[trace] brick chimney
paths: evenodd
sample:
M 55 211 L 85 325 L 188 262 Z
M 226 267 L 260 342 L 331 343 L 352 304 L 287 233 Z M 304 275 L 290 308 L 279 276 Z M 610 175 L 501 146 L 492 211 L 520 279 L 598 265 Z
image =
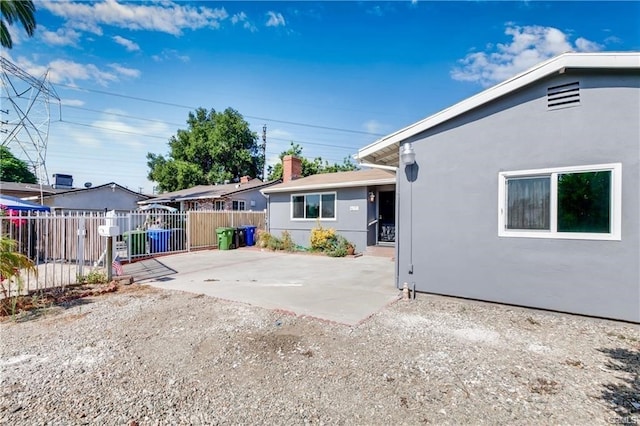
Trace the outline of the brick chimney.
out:
M 248 183 L 251 179 L 250 177 L 245 175 L 240 178 L 240 183 L 243 184 Z
M 291 155 L 287 155 L 283 157 L 283 183 L 291 181 L 301 177 L 302 171 L 302 163 L 300 158 Z

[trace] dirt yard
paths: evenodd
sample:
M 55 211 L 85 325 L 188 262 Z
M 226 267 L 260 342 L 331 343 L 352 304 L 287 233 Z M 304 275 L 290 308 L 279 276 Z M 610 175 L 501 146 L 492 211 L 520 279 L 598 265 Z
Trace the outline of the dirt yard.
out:
M 51 424 L 60 425 L 268 424 L 273 425 L 322 424 L 368 425 L 469 424 L 640 424 L 640 333 L 637 325 L 421 294 L 415 301 L 397 301 L 358 326 L 351 327 L 188 293 L 155 290 L 147 286 L 131 285 L 113 293 L 70 301 L 64 305 L 4 319 L 0 324 L 1 340 L 0 423 L 15 425 Z

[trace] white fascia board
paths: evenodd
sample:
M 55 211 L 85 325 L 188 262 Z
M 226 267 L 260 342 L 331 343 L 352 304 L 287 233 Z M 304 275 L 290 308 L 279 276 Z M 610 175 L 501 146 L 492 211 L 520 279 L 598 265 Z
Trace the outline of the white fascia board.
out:
M 302 186 L 297 186 L 271 189 L 260 191 L 264 194 L 274 193 L 293 192 L 333 189 L 355 187 L 370 186 L 379 185 L 396 184 L 396 179 L 395 178 L 370 180 L 365 181 L 351 182 L 338 183 L 318 184 Z
M 380 150 L 395 144 L 435 126 L 532 83 L 549 75 L 564 69 L 640 69 L 640 52 L 603 52 L 598 53 L 567 53 L 557 56 L 546 61 L 486 90 L 464 100 L 454 105 L 382 138 L 375 142 L 360 149 L 354 157 L 361 161 Z
M 365 162 L 367 161 L 358 162 L 360 166 L 379 169 L 392 171 L 397 173 L 398 167 L 394 166 L 382 165 L 373 163 Z

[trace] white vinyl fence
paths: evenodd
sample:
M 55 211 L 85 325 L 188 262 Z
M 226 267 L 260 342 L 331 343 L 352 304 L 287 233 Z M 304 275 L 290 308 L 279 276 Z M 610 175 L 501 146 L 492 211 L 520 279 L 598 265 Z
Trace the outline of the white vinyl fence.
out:
M 3 237 L 17 241 L 16 251 L 26 256 L 33 261 L 38 271 L 37 275 L 26 271 L 20 274 L 22 292 L 28 292 L 79 283 L 92 272 L 106 273 L 106 260 L 107 238 L 99 235 L 98 227 L 105 224 L 107 218 L 104 213 L 86 213 L 60 214 L 17 212 L 13 211 L 11 216 L 0 216 L 0 229 Z M 265 229 L 266 217 L 265 212 L 218 211 L 167 212 L 163 211 L 136 212 L 118 214 L 113 218 L 122 235 L 113 238 L 113 257 L 117 256 L 123 264 L 146 258 L 196 249 L 212 249 L 218 246 L 217 228 L 252 225 L 259 229 Z M 18 283 L 1 278 L 2 288 L 16 290 Z

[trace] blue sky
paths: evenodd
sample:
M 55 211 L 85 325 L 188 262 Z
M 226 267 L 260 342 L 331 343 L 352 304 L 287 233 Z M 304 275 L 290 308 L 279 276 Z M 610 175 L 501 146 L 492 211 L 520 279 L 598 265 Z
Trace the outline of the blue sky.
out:
M 113 181 L 137 191 L 151 193 L 154 183 L 147 181 L 146 153 L 168 154 L 168 140 L 179 129 L 185 129 L 187 114 L 198 107 L 222 111 L 229 106 L 243 115 L 253 131 L 261 135 L 263 126 L 267 125 L 267 160 L 271 165 L 292 141 L 303 146 L 303 156 L 338 162 L 379 138 L 432 114 L 564 51 L 640 51 L 640 2 L 535 2 L 428 2 L 424 1 L 298 2 L 134 1 L 109 0 L 96 2 L 36 1 L 37 34 L 29 39 L 19 26 L 10 27 L 15 46 L 1 54 L 22 70 L 40 79 L 45 73 L 61 101 L 61 109 L 52 101 L 46 165 L 49 173 L 72 174 L 77 188 L 88 182 L 98 185 Z M 9 104 L 3 91 L 3 110 Z M 23 155 L 10 144 L 17 157 Z

